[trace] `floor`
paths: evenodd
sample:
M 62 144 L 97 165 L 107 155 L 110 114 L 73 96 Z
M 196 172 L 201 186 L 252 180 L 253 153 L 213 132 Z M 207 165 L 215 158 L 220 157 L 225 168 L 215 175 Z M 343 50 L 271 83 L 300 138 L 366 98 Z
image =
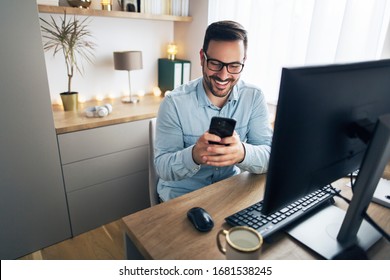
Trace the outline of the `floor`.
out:
M 120 260 L 124 259 L 124 237 L 121 228 L 121 222 L 118 220 L 90 231 L 48 247 L 35 252 L 20 258 L 22 260 Z

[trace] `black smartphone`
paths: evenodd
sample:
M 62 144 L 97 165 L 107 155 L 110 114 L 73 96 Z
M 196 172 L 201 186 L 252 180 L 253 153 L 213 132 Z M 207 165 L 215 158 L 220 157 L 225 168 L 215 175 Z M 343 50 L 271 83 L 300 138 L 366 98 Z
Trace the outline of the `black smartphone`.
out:
M 209 133 L 214 134 L 222 138 L 229 137 L 227 136 L 232 136 L 235 128 L 236 122 L 236 120 L 231 118 L 217 117 L 212 117 L 210 124 Z M 221 144 L 219 143 L 210 141 L 210 144 Z

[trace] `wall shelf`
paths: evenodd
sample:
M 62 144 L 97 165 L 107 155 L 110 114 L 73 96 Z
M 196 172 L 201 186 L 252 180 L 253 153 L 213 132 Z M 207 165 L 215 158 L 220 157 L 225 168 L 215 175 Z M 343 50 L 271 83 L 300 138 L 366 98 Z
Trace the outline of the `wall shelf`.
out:
M 138 13 L 133 12 L 115 11 L 98 10 L 90 9 L 85 9 L 70 7 L 62 6 L 58 6 L 38 5 L 38 12 L 42 13 L 63 14 L 65 10 L 67 14 L 89 16 L 107 17 L 124 18 L 132 19 L 153 20 L 173 21 L 184 22 L 191 22 L 193 17 L 187 16 L 160 15 Z

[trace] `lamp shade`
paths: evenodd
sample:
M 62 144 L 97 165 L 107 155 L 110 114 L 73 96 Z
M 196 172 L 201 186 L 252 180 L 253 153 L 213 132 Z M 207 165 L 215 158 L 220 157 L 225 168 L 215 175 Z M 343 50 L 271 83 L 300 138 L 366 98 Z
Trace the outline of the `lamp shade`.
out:
M 121 52 L 114 52 L 114 64 L 115 70 L 125 70 L 129 71 L 134 70 L 138 70 L 143 68 L 142 57 L 142 52 L 140 51 L 125 51 Z

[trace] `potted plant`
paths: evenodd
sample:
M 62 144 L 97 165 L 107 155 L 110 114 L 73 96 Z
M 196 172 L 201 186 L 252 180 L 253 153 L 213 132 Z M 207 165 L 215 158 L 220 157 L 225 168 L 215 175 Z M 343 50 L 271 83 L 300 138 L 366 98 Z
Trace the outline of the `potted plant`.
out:
M 93 51 L 95 48 L 95 44 L 89 40 L 91 36 L 91 32 L 87 29 L 88 25 L 88 17 L 80 21 L 75 15 L 71 18 L 67 19 L 65 11 L 64 16 L 60 18 L 59 25 L 51 15 L 51 22 L 40 17 L 41 23 L 42 36 L 44 39 L 44 44 L 43 46 L 45 51 L 53 51 L 53 56 L 55 56 L 59 53 L 62 53 L 64 58 L 67 72 L 68 88 L 66 92 L 60 93 L 61 98 L 64 106 L 64 110 L 77 110 L 78 96 L 77 92 L 72 91 L 72 79 L 76 71 L 83 75 L 82 59 L 92 64 L 92 60 L 94 56 Z

